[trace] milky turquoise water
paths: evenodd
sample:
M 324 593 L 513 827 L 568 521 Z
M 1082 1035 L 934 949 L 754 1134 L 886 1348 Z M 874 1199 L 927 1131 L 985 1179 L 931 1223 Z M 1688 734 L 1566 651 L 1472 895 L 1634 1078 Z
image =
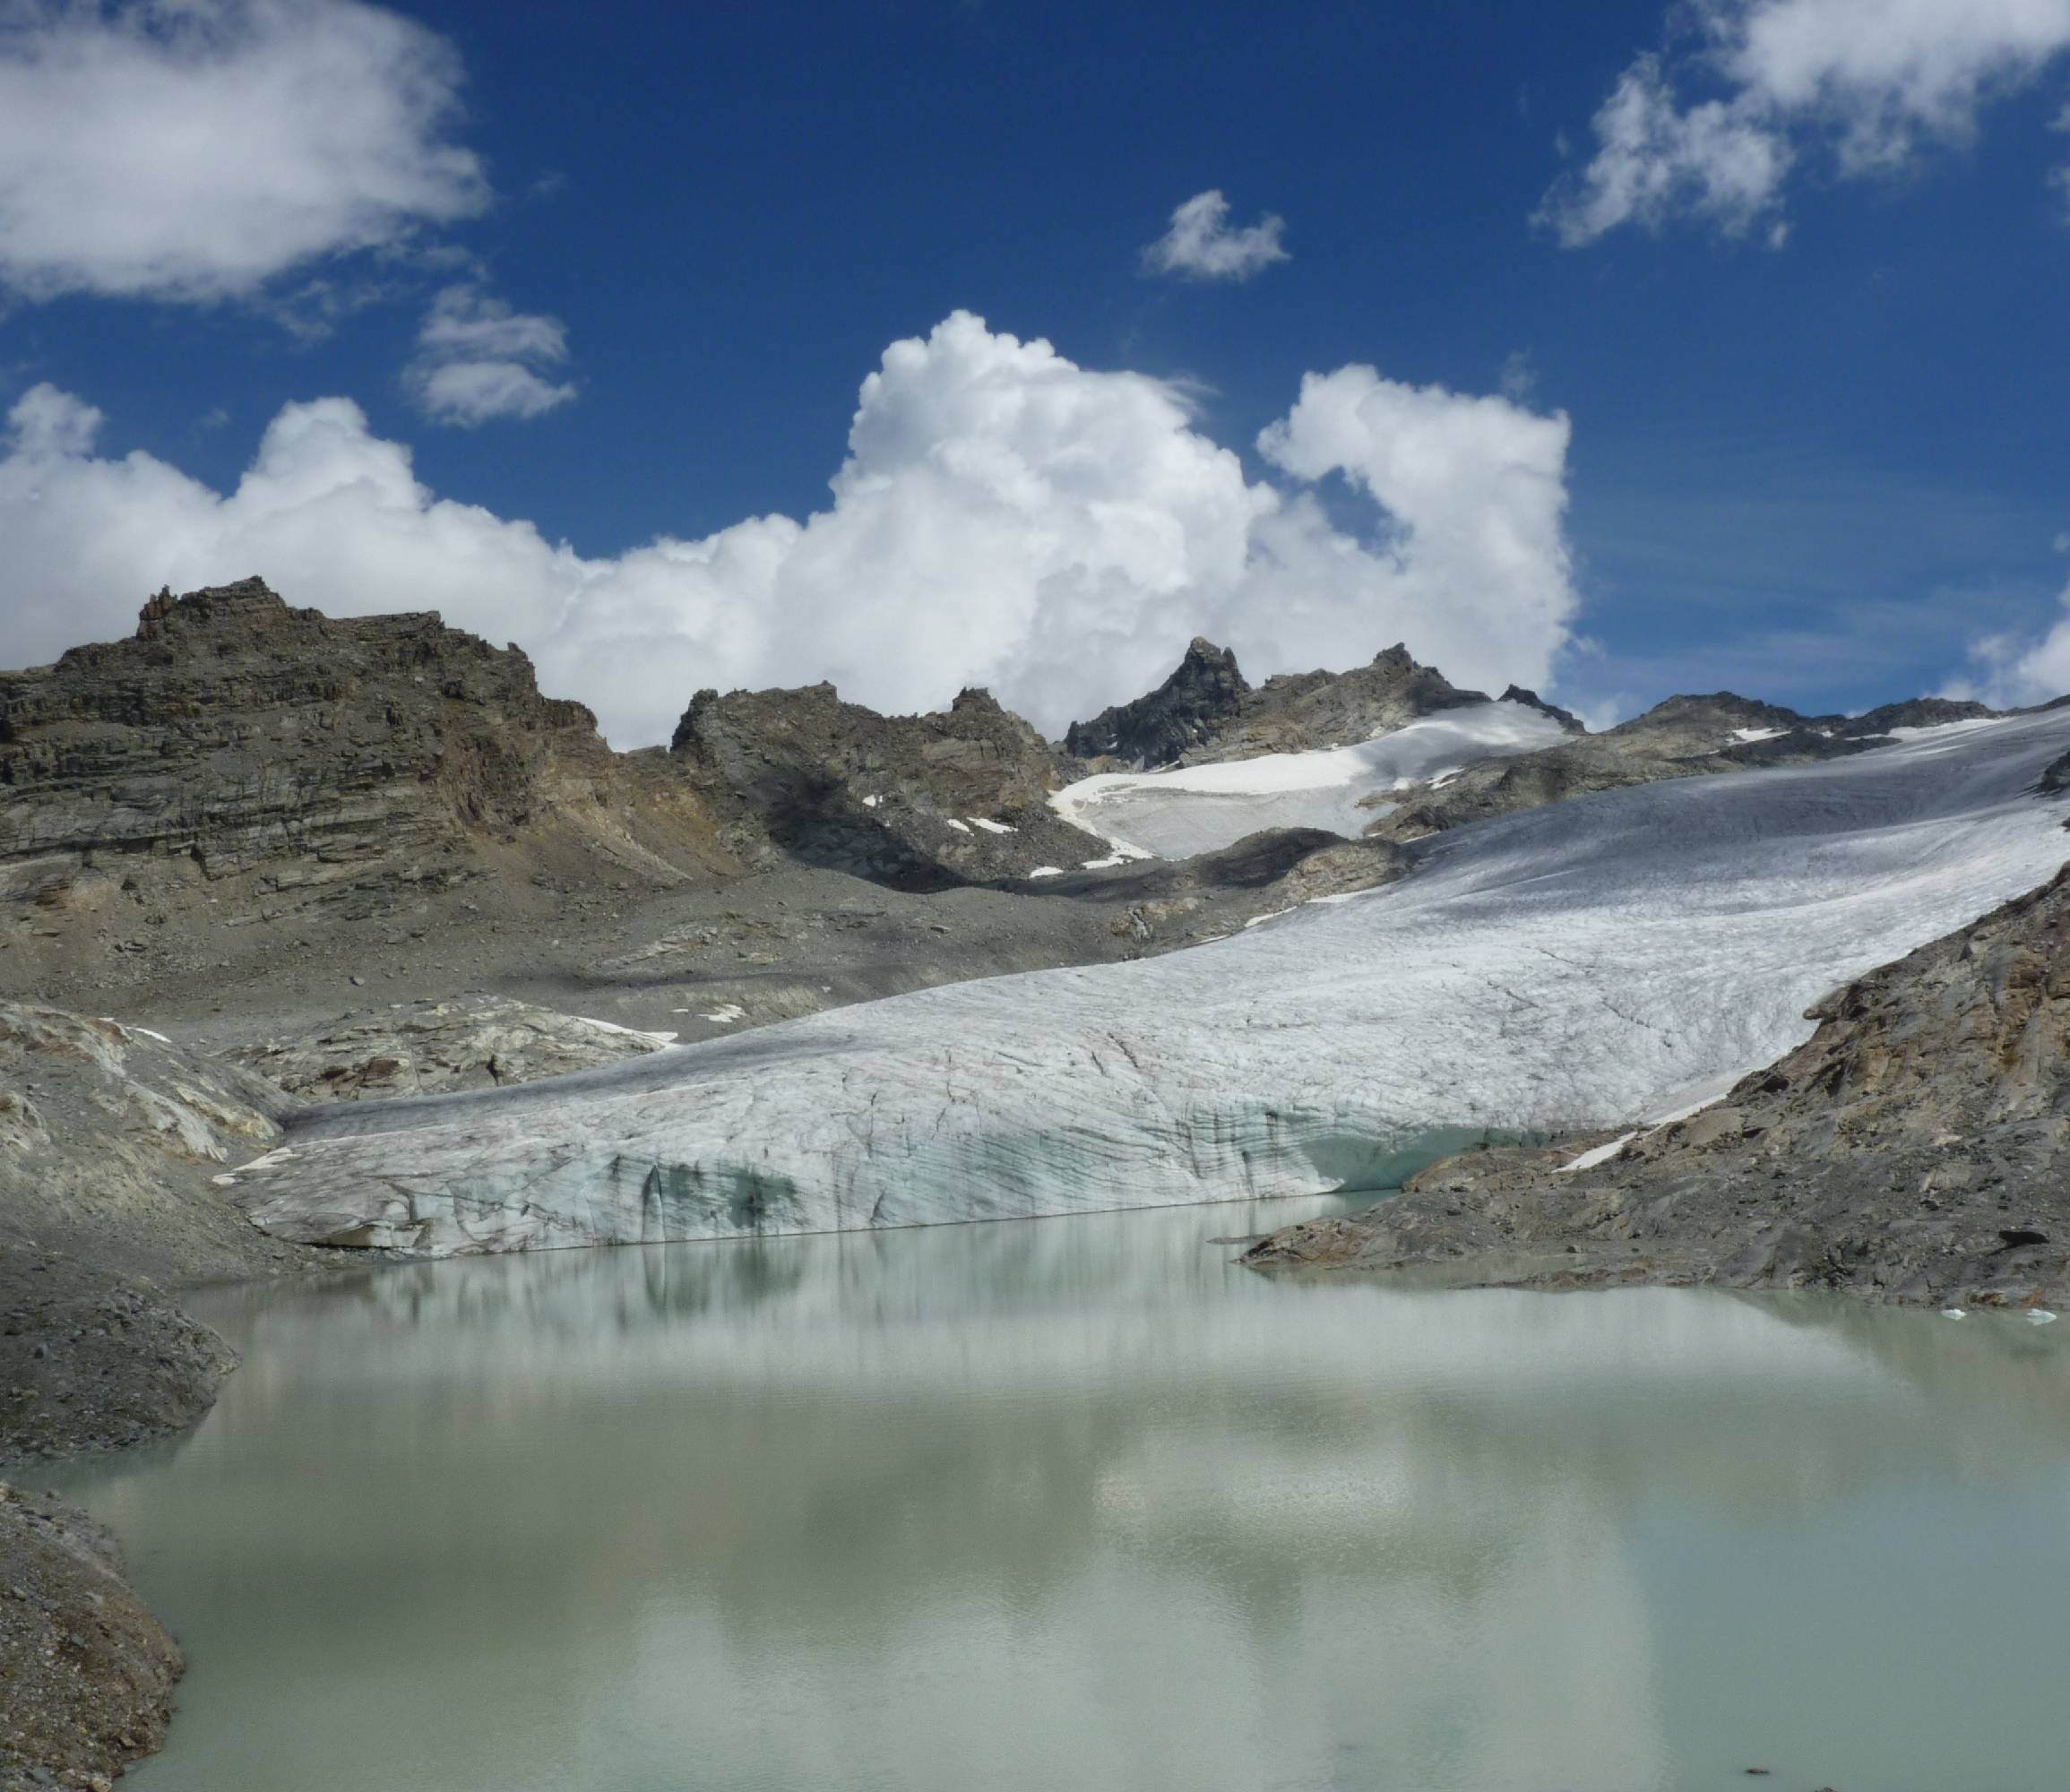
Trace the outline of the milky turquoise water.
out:
M 1298 1788 L 2019 1788 L 2070 1784 L 2070 1328 L 1685 1291 L 1554 1296 L 1267 1283 L 1206 1241 L 1314 1210 L 1282 1202 L 857 1235 L 542 1254 L 380 1271 L 329 1288 L 231 1291 L 201 1304 L 248 1359 L 198 1432 L 64 1480 L 127 1539 L 137 1581 L 186 1646 L 192 1665 L 170 1749 L 134 1775 L 141 1792 L 598 1792 Z

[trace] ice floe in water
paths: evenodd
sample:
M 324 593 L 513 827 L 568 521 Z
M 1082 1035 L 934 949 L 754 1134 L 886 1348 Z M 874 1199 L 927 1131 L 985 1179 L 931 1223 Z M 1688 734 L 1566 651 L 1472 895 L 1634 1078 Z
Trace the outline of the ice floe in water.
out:
M 1264 828 L 1320 828 L 1354 838 L 1387 812 L 1384 800 L 1360 806 L 1401 785 L 1431 782 L 1474 760 L 1529 751 L 1557 744 L 1567 737 L 1558 723 L 1538 709 L 1513 702 L 1489 702 L 1444 711 L 1367 742 L 1320 751 L 1284 754 L 1151 772 L 1101 774 L 1075 782 L 1050 797 L 1051 805 L 1064 819 L 1089 831 L 1161 857 L 1180 857 L 1217 850 Z
M 2066 856 L 2062 804 L 2031 794 L 2042 769 L 2070 746 L 2070 711 L 1933 735 L 1822 765 L 1679 780 L 1555 805 L 1422 841 L 1411 877 L 1347 902 L 1311 905 L 1218 943 L 1147 961 L 1019 975 L 918 992 L 514 1089 L 325 1110 L 294 1132 L 295 1158 L 246 1167 L 235 1196 L 259 1223 L 291 1237 L 463 1251 L 905 1224 L 1367 1186 L 1481 1131 L 1643 1124 L 1807 1038 L 1806 1007 L 1836 984 L 1951 930 L 2053 874 Z

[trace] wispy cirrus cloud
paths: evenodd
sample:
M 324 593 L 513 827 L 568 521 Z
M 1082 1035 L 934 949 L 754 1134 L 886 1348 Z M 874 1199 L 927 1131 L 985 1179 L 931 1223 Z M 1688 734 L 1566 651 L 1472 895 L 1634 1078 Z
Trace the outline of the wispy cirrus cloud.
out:
M 1594 155 L 1548 193 L 1537 218 L 1569 246 L 1586 245 L 1628 223 L 1653 230 L 1683 220 L 1708 223 L 1732 237 L 1756 233 L 1779 246 L 1788 231 L 1783 205 L 1791 176 L 1812 167 L 1845 180 L 1906 168 L 1931 150 L 1968 142 L 1989 102 L 2037 79 L 2070 49 L 2070 0 L 1696 0 L 1672 15 L 1677 30 L 1669 52 L 1639 55 L 1593 117 Z

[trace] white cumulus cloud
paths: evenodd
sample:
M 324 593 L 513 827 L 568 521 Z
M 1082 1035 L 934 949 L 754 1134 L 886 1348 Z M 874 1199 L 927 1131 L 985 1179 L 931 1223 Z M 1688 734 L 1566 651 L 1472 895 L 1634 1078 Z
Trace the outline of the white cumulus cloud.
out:
M 497 418 L 530 418 L 558 407 L 577 396 L 574 384 L 552 381 L 547 373 L 566 359 L 565 331 L 558 320 L 544 315 L 514 312 L 506 303 L 465 284 L 448 287 L 436 297 L 418 335 L 418 354 L 405 371 L 404 382 L 424 412 L 435 420 L 470 427 Z
M 1586 166 L 1552 189 L 1539 214 L 1570 246 L 1587 243 L 1627 222 L 1654 228 L 1680 217 L 1706 220 L 1734 236 L 1763 225 L 1771 241 L 1781 241 L 1781 210 L 1790 174 L 1816 159 L 1844 178 L 1904 168 L 1928 146 L 1966 142 L 1990 99 L 2034 80 L 2070 47 L 2070 0 L 1694 0 L 1696 38 L 1671 58 L 1643 54 L 1624 74 L 1593 120 L 1597 151 Z M 1709 97 L 1685 99 L 1691 87 Z
M 1978 638 L 1969 644 L 1969 668 L 1945 685 L 1942 695 L 1981 701 L 1998 708 L 2012 708 L 2048 702 L 2070 693 L 2070 588 L 2066 589 L 2059 599 L 2066 615 L 2038 638 L 2014 633 L 2001 633 Z
M 1148 270 L 1202 280 L 1246 280 L 1272 263 L 1290 259 L 1281 242 L 1285 222 L 1278 215 L 1267 213 L 1256 225 L 1233 228 L 1229 222 L 1229 205 L 1220 190 L 1205 190 L 1174 209 L 1167 233 L 1143 252 Z
M 1252 480 L 1237 454 L 1207 436 L 1185 394 L 1150 376 L 1081 368 L 1042 340 L 1022 340 L 958 312 L 924 338 L 894 342 L 864 383 L 829 505 L 807 518 L 753 517 L 699 540 L 664 538 L 616 556 L 588 557 L 519 521 L 432 494 L 415 478 L 408 448 L 374 435 L 357 405 L 333 397 L 282 409 L 235 489 L 219 493 L 150 454 L 102 452 L 99 413 L 47 384 L 18 401 L 0 474 L 0 633 L 13 659 L 44 659 L 75 642 L 127 633 L 144 593 L 263 573 L 290 600 L 343 615 L 436 607 L 454 625 L 527 647 L 549 690 L 589 702 L 620 745 L 664 739 L 695 689 L 834 680 L 848 696 L 893 711 L 937 708 L 966 683 L 986 684 L 1048 732 L 1161 680 L 1195 632 L 1228 642 L 1252 673 L 1358 663 L 1397 639 L 1463 684 L 1548 683 L 1578 606 L 1563 530 L 1569 424 L 1505 400 L 1402 384 L 1359 366 L 1307 378 L 1293 409 L 1260 440 L 1274 479 Z M 1368 513 L 1356 535 L 1330 521 L 1315 487 L 1336 476 Z
M 446 40 L 392 12 L 349 0 L 0 0 L 0 282 L 33 299 L 76 292 L 202 302 L 250 295 L 281 272 L 327 255 L 398 241 L 417 227 L 467 217 L 487 205 L 489 190 L 476 155 L 453 142 L 461 63 Z

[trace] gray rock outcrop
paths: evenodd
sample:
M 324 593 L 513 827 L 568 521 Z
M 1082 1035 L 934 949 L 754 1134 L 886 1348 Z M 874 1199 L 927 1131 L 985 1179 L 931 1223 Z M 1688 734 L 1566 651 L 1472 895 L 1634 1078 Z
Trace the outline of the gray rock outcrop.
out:
M 232 1060 L 291 1095 L 315 1102 L 368 1099 L 504 1086 L 591 1068 L 657 1050 L 669 1042 L 668 1035 L 637 1031 L 504 998 L 471 995 L 442 1001 L 423 1000 L 349 1013 L 333 1021 L 273 1032 L 227 1054 Z
M 697 694 L 675 732 L 669 759 L 724 826 L 727 846 L 746 859 L 776 856 L 847 871 L 902 889 L 926 889 L 1024 876 L 1037 866 L 1074 867 L 1110 849 L 1102 840 L 1065 823 L 1047 805 L 1048 795 L 1069 780 L 1074 770 L 1031 728 L 982 690 L 965 690 L 945 712 L 892 718 L 841 700 L 833 685 L 823 684 L 803 689 Z

